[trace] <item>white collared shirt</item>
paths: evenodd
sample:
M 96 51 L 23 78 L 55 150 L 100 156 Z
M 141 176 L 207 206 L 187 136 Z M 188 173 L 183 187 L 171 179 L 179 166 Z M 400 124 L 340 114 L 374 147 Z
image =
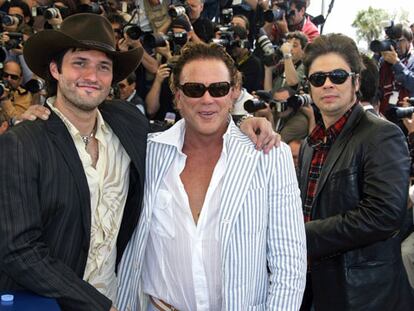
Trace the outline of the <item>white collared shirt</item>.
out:
M 97 128 L 95 137 L 98 141 L 99 155 L 95 169 L 92 165 L 92 160 L 86 149 L 78 130 L 54 105 L 55 98 L 51 97 L 46 101 L 65 124 L 73 140 L 83 166 L 89 187 L 91 204 L 91 231 L 89 251 L 83 279 L 114 302 L 116 297 L 116 286 L 117 282 L 115 273 L 116 257 L 117 253 L 116 244 L 128 192 L 129 182 L 129 171 L 130 159 L 118 138 L 104 121 L 102 115 L 97 110 Z
M 149 236 L 143 266 L 142 279 L 144 292 L 149 295 L 158 298 L 180 310 L 220 310 L 222 302 L 222 285 L 220 243 L 218 232 L 219 226 L 219 212 L 224 175 L 227 164 L 226 142 L 229 132 L 224 133 L 223 149 L 214 170 L 197 225 L 195 223 L 190 209 L 188 197 L 181 180 L 180 175 L 185 166 L 186 156 L 182 151 L 185 133 L 185 121 L 181 119 L 174 131 L 164 132 L 154 140 L 175 146 L 177 150 L 175 157 L 163 180 L 156 196 L 156 200 L 152 212 L 152 218 Z

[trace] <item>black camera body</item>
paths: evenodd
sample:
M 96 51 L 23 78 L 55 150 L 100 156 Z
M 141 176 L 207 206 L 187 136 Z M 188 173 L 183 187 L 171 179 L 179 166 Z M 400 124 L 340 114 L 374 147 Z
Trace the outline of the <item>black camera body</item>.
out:
M 291 4 L 289 0 L 285 1 L 279 1 L 275 4 L 277 4 L 277 8 L 275 8 L 272 10 L 270 9 L 265 11 L 263 16 L 265 21 L 270 23 L 282 20 L 284 16 L 286 19 L 295 12 L 291 12 L 290 7 Z
M 23 40 L 23 35 L 22 33 L 14 32 L 8 32 L 7 35 L 10 39 L 2 45 L 4 46 L 6 50 L 9 50 L 17 48 L 22 44 Z
M 138 25 L 128 24 L 122 28 L 122 34 L 126 34 L 127 36 L 128 37 L 133 40 L 137 40 L 141 37 L 142 33 L 142 32 L 141 28 Z
M 143 45 L 151 49 L 159 47 L 163 47 L 167 46 L 167 40 L 170 44 L 170 49 L 173 53 L 175 55 L 179 53 L 182 46 L 186 44 L 188 40 L 188 35 L 186 31 L 180 32 L 175 32 L 169 31 L 166 35 L 149 33 L 144 35 L 143 40 Z
M 249 100 L 244 103 L 244 108 L 247 112 L 252 113 L 262 109 L 266 108 L 266 102 L 271 109 L 277 112 L 282 112 L 288 109 L 289 107 L 293 109 L 295 113 L 300 107 L 312 104 L 312 100 L 309 94 L 295 94 L 290 97 L 285 101 L 277 101 L 272 99 L 271 93 L 263 90 L 259 90 L 254 93 L 259 97 Z
M 373 52 L 377 53 L 385 51 L 391 51 L 391 45 L 396 51 L 397 49 L 397 43 L 398 39 L 402 36 L 402 27 L 399 27 L 394 24 L 394 21 L 391 21 L 388 26 L 384 27 L 385 34 L 387 35 L 387 39 L 383 40 L 373 40 L 370 44 L 370 48 Z

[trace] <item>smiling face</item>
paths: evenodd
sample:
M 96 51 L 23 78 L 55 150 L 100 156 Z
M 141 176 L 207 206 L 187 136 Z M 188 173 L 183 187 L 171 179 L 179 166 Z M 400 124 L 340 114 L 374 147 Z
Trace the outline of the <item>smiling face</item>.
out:
M 221 136 L 225 133 L 228 123 L 228 116 L 233 104 L 235 94 L 232 86 L 227 95 L 220 97 L 212 97 L 207 90 L 201 98 L 194 98 L 186 96 L 181 89 L 178 89 L 175 94 L 176 105 L 179 110 L 181 115 L 186 120 L 186 135 L 192 135 L 198 137 L 209 137 L 217 135 Z M 180 85 L 187 83 L 201 83 L 207 86 L 216 82 L 231 82 L 230 73 L 224 62 L 218 59 L 200 59 L 193 60 L 184 65 L 179 78 Z
M 314 102 L 321 112 L 326 128 L 333 124 L 348 110 L 352 107 L 356 100 L 356 93 L 359 89 L 359 80 L 355 78 L 355 86 L 352 82 L 352 78 L 348 77 L 343 84 L 334 84 L 328 77 L 322 86 L 316 87 L 310 84 L 311 95 Z M 338 69 L 342 69 L 349 73 L 351 69 L 345 59 L 338 54 L 334 53 L 329 53 L 317 57 L 312 63 L 309 69 L 309 76 L 316 72 L 329 72 Z
M 50 65 L 50 71 L 53 77 L 57 80 L 58 84 L 57 91 L 56 106 L 62 105 L 69 106 L 73 109 L 78 109 L 84 111 L 92 111 L 105 100 L 109 93 L 113 76 L 112 71 L 112 60 L 103 52 L 91 50 L 84 51 L 70 50 L 64 55 L 60 71 L 56 63 L 52 62 Z

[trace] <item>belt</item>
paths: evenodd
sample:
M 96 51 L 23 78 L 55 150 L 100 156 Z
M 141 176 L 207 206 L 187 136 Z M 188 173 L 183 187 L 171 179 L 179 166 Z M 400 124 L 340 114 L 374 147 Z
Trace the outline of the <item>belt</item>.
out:
M 162 311 L 180 311 L 172 306 L 173 305 L 168 304 L 161 300 L 155 297 L 150 296 L 150 300 L 152 304 L 156 307 L 157 310 Z

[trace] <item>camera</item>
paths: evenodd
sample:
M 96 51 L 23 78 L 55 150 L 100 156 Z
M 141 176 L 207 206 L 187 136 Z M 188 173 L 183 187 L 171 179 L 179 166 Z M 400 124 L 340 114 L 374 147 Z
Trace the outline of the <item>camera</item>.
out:
M 25 89 L 31 93 L 34 94 L 39 92 L 44 89 L 45 89 L 45 84 L 43 80 L 34 78 L 26 82 L 23 87 Z
M 19 15 L 9 15 L 5 14 L 1 16 L 1 18 L 2 24 L 5 26 L 18 26 L 22 24 L 23 20 L 23 18 Z
M 282 102 L 273 100 L 270 93 L 265 91 L 259 90 L 261 91 L 256 91 L 256 95 L 260 98 L 256 98 L 248 100 L 244 103 L 244 108 L 248 113 L 253 113 L 261 109 L 266 108 L 266 102 L 270 108 L 276 110 L 277 112 L 281 112 L 285 111 L 288 107 L 292 108 L 295 113 L 301 106 L 309 105 L 313 102 L 309 94 L 303 94 L 299 95 L 297 94 L 293 95 L 286 100 Z
M 14 49 L 19 47 L 19 46 L 23 41 L 23 34 L 21 33 L 13 32 L 9 32 L 6 34 L 9 38 L 9 40 L 8 41 L 3 43 L 3 45 L 7 51 L 8 50 Z
M 387 24 L 384 28 L 387 38 L 384 40 L 373 40 L 370 44 L 370 48 L 373 52 L 377 53 L 385 51 L 390 51 L 391 49 L 391 45 L 396 51 L 397 47 L 397 41 L 402 35 L 402 29 L 401 25 L 395 25 L 393 20 L 387 23 Z
M 141 29 L 138 25 L 134 25 L 128 24 L 124 26 L 122 30 L 122 33 L 127 35 L 130 39 L 134 40 L 138 40 L 141 37 L 142 33 Z
M 256 41 L 256 46 L 260 48 L 264 54 L 262 59 L 263 63 L 267 66 L 271 66 L 277 63 L 283 58 L 283 53 L 279 50 L 279 46 L 275 45 L 272 44 L 272 43 L 266 34 L 262 33 L 260 36 L 260 33 Z
M 265 21 L 270 23 L 282 20 L 285 15 L 286 20 L 289 16 L 290 16 L 294 14 L 294 12 L 290 10 L 290 1 L 279 1 L 275 4 L 277 4 L 277 8 L 275 8 L 272 10 L 266 10 L 263 14 L 264 19 Z
M 231 22 L 233 18 L 233 9 L 231 8 L 226 8 L 221 11 L 220 20 L 221 24 L 226 25 L 230 25 Z
M 191 8 L 188 4 L 179 2 L 177 2 L 177 3 L 170 6 L 168 10 L 168 15 L 173 18 L 176 18 L 185 14 L 188 16 L 191 12 Z
M 103 12 L 101 6 L 102 5 L 103 7 L 108 6 L 108 5 L 107 1 L 100 1 L 96 2 L 91 2 L 88 4 L 81 4 L 77 6 L 78 8 L 78 13 L 87 13 L 102 14 Z
M 153 49 L 154 48 L 167 46 L 167 41 L 170 42 L 170 48 L 173 54 L 178 54 L 182 46 L 186 44 L 188 40 L 188 35 L 186 31 L 179 32 L 175 32 L 169 31 L 167 35 L 155 34 L 148 34 L 144 35 L 143 40 L 144 45 L 149 48 Z

